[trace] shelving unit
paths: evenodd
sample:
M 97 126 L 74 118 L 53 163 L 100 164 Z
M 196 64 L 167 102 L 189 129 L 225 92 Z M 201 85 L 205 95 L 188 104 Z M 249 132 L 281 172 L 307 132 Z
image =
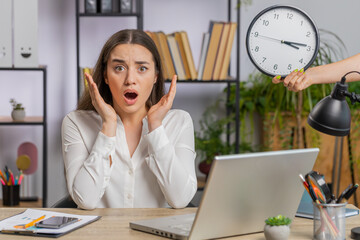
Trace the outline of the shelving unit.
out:
M 33 126 L 35 125 L 42 126 L 43 130 L 43 141 L 42 152 L 43 150 L 42 170 L 43 174 L 42 175 L 42 207 L 46 207 L 47 199 L 47 113 L 46 108 L 47 110 L 46 92 L 47 86 L 46 88 L 47 76 L 47 70 L 46 66 L 41 66 L 38 68 L 0 68 L 0 71 L 41 71 L 43 76 L 43 116 L 27 116 L 24 121 L 18 122 L 12 120 L 10 116 L 0 116 L 0 126 Z
M 178 80 L 177 83 L 184 84 L 182 83 L 191 84 L 227 84 L 227 101 L 229 100 L 230 92 L 230 86 L 235 83 L 236 87 L 236 99 L 235 110 L 236 108 L 235 117 L 235 152 L 238 153 L 239 151 L 239 133 L 240 129 L 239 106 L 239 100 L 240 74 L 239 63 L 240 59 L 239 52 L 239 47 L 240 27 L 240 10 L 241 9 L 237 8 L 237 18 L 236 49 L 236 75 L 234 79 L 222 80 L 209 80 L 211 81 L 195 80 L 190 81 L 188 80 Z M 80 38 L 79 34 L 80 26 L 80 18 L 89 17 L 135 17 L 137 20 L 137 28 L 143 31 L 143 0 L 136 0 L 136 9 L 135 13 L 81 13 L 79 11 L 79 0 L 76 0 L 76 37 L 77 59 L 77 78 L 78 100 L 80 96 L 80 81 L 81 77 L 80 60 Z M 232 20 L 231 12 L 234 6 L 233 7 L 230 0 L 228 0 L 228 21 Z M 227 110 L 227 115 L 231 114 L 229 107 Z M 227 136 L 227 141 L 230 142 L 230 135 Z M 170 79 L 165 82 L 170 82 Z M 230 125 L 227 127 L 230 128 Z

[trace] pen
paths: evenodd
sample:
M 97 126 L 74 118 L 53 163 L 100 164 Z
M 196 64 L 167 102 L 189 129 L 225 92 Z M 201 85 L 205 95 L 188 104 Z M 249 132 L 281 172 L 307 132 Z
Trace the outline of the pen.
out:
M 308 183 L 307 180 L 306 182 L 302 174 L 299 174 L 300 179 L 308 193 L 314 202 L 315 202 L 316 198 L 315 195 L 312 190 L 311 191 Z
M 35 225 L 35 223 L 45 218 L 45 215 L 42 216 L 32 221 L 24 226 L 25 229 L 31 227 Z
M 344 197 L 352 187 L 352 184 L 350 184 L 340 195 L 337 200 L 336 203 L 340 203 Z
M 347 201 L 353 194 L 357 189 L 359 185 L 357 184 L 355 184 L 344 196 L 344 197 Z
M 3 179 L 0 179 L 0 180 L 2 184 L 2 185 L 6 185 Z

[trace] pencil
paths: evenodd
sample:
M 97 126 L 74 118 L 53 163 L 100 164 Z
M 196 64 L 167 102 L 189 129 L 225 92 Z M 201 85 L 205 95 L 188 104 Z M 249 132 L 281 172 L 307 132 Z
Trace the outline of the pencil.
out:
M 0 179 L 0 180 L 2 184 L 2 185 L 6 185 L 3 179 Z
M 45 218 L 45 215 L 42 216 L 32 221 L 24 226 L 25 229 L 31 227 L 35 225 L 35 223 Z
M 3 174 L 1 170 L 0 169 L 0 174 L 2 179 L 3 179 L 5 183 L 7 183 L 6 179 Z
M 18 185 L 20 185 L 22 181 L 24 175 L 21 173 L 21 174 L 18 181 Z

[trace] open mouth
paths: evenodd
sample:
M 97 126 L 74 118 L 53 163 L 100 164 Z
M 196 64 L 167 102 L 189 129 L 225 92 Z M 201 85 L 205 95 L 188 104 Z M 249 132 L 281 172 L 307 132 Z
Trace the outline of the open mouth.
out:
M 127 92 L 124 94 L 125 98 L 126 98 L 130 100 L 133 100 L 137 98 L 138 94 L 134 92 Z
M 129 105 L 131 105 L 135 104 L 137 100 L 138 94 L 135 90 L 129 89 L 124 92 L 124 98 L 125 102 Z

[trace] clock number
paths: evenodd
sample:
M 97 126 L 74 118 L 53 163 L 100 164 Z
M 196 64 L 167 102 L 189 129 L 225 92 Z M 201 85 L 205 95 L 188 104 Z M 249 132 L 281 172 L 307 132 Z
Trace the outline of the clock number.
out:
M 303 24 L 303 20 L 301 20 L 301 25 L 300 23 L 301 27 Z
M 259 33 L 258 35 L 258 32 L 255 32 L 254 35 L 254 37 L 258 37 Z
M 269 21 L 267 20 L 263 20 L 263 25 L 268 26 L 269 25 Z
M 278 19 L 277 20 L 279 19 L 279 14 L 274 14 L 274 19 Z
M 255 48 L 255 52 L 258 52 L 259 50 L 259 46 L 256 46 Z
M 311 50 L 311 46 L 307 46 L 306 50 L 309 51 Z
M 287 13 L 287 18 L 291 20 L 292 20 L 293 16 L 293 14 L 291 13 Z
M 306 35 L 306 37 L 310 37 L 311 33 L 311 32 L 308 31 Z
M 264 57 L 263 56 L 263 61 L 261 62 L 266 62 L 264 61 L 268 58 Z
M 274 70 L 277 70 L 278 66 L 276 63 L 273 67 Z
M 292 64 L 289 64 L 287 68 L 289 70 L 293 69 L 292 68 Z
M 303 63 L 303 58 L 302 58 L 298 61 L 301 63 Z

